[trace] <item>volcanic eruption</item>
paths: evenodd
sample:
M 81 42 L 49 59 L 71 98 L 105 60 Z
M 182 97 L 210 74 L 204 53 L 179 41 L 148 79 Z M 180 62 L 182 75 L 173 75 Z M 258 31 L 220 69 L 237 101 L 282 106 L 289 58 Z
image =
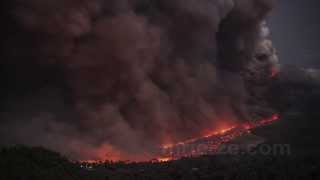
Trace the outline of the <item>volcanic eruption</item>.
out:
M 14 0 L 10 7 L 11 19 L 15 22 L 10 28 L 19 30 L 17 35 L 6 37 L 6 52 L 2 65 L 12 70 L 6 74 L 15 78 L 7 85 L 17 91 L 18 96 L 9 94 L 13 90 L 3 91 L 9 95 L 5 103 L 6 110 L 0 123 L 1 144 L 25 144 L 33 146 L 43 146 L 61 152 L 74 159 L 81 160 L 148 160 L 158 156 L 158 150 L 168 144 L 179 145 L 179 142 L 210 141 L 217 135 L 229 134 L 237 136 L 248 131 L 257 125 L 278 119 L 265 97 L 270 81 L 277 73 L 279 69 L 276 53 L 269 38 L 269 31 L 265 20 L 273 5 L 272 0 L 76 0 L 32 0 L 26 1 Z

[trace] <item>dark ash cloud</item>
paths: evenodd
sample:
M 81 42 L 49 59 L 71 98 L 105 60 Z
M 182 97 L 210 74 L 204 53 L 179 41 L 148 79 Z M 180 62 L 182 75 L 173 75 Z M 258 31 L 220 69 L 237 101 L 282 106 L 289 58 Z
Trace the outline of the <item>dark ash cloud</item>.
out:
M 112 158 L 140 160 L 151 157 L 154 148 L 164 143 L 173 142 L 197 136 L 206 131 L 251 119 L 251 113 L 247 106 L 248 94 L 246 83 L 252 76 L 242 76 L 250 70 L 255 77 L 268 78 L 270 67 L 275 68 L 277 61 L 271 42 L 265 39 L 268 35 L 263 20 L 274 4 L 269 0 L 128 0 L 49 0 L 45 1 L 37 0 L 26 1 L 16 0 L 11 7 L 9 16 L 13 21 L 10 26 L 15 30 L 16 35 L 9 33 L 9 38 L 5 41 L 6 53 L 2 64 L 11 78 L 3 94 L 16 90 L 16 94 L 11 96 L 3 103 L 5 108 L 0 128 L 0 134 L 5 144 L 19 143 L 44 146 L 57 150 L 77 159 L 100 159 L 112 153 Z M 26 116 L 11 115 L 25 110 Z M 19 87 L 15 88 L 13 75 Z

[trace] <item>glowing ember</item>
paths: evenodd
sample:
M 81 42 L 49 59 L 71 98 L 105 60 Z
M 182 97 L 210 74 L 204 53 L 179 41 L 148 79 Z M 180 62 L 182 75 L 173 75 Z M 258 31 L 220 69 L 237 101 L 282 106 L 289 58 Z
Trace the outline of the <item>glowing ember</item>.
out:
M 275 114 L 269 118 L 263 119 L 259 121 L 255 122 L 250 122 L 217 131 L 204 136 L 203 137 L 191 139 L 186 141 L 177 143 L 173 145 L 164 145 L 162 148 L 162 153 L 161 157 L 157 158 L 161 163 L 163 160 L 167 161 L 179 159 L 185 157 L 191 157 L 204 155 L 209 154 L 215 154 L 218 150 L 221 145 L 230 141 L 237 137 L 241 136 L 250 132 L 252 129 L 263 126 L 268 125 L 279 119 L 279 115 Z
M 270 77 L 273 78 L 277 77 L 277 76 L 279 73 L 279 69 L 274 67 L 272 67 L 270 71 L 271 71 Z
M 172 158 L 168 157 L 166 158 L 159 158 L 158 157 L 157 162 L 167 162 L 172 160 Z

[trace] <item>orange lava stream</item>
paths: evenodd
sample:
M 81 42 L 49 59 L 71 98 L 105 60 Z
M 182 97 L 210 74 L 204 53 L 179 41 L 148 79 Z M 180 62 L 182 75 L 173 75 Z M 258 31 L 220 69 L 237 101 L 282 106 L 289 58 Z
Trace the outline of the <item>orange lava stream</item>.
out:
M 158 162 L 166 162 L 179 159 L 185 157 L 205 155 L 207 153 L 195 153 L 194 150 L 188 153 L 176 156 L 171 151 L 176 148 L 186 147 L 200 142 L 201 143 L 214 139 L 212 144 L 210 144 L 212 149 L 217 150 L 221 145 L 230 141 L 237 137 L 241 136 L 248 133 L 253 129 L 263 126 L 269 125 L 276 121 L 280 119 L 279 114 L 275 114 L 268 118 L 262 119 L 258 121 L 252 122 L 248 122 L 238 125 L 233 126 L 216 131 L 206 134 L 201 137 L 191 139 L 173 144 L 166 144 L 159 148 L 163 151 L 168 151 L 165 153 L 160 155 L 151 161 Z M 80 161 L 80 163 L 98 163 L 103 161 L 91 160 L 86 161 Z
M 256 128 L 259 127 L 269 125 L 276 121 L 280 119 L 279 114 L 275 114 L 270 117 L 271 118 L 267 118 L 254 122 L 249 122 L 241 124 L 237 126 L 234 126 L 210 133 L 201 137 L 197 138 L 190 139 L 182 142 L 179 142 L 175 144 L 171 144 L 162 146 L 162 150 L 166 151 L 166 153 L 160 157 L 156 159 L 160 162 L 165 162 L 191 156 L 198 156 L 206 154 L 203 152 L 194 152 L 197 150 L 193 150 L 190 152 L 182 152 L 186 154 L 183 154 L 175 155 L 174 151 L 178 149 L 179 150 L 186 147 L 191 146 L 197 143 L 207 143 L 211 141 L 209 140 L 213 139 L 214 143 L 211 142 L 208 146 L 212 146 L 211 149 L 217 150 L 220 146 L 221 145 L 230 141 L 237 137 L 241 136 L 245 134 L 250 133 L 251 130 Z

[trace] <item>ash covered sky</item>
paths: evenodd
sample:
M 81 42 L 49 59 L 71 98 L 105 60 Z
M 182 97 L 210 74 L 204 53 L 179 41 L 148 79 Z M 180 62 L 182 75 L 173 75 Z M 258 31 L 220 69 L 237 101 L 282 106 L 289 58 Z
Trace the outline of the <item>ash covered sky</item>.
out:
M 159 144 L 194 137 L 208 126 L 217 127 L 250 119 L 246 102 L 249 94 L 240 71 L 247 69 L 258 73 L 262 72 L 256 64 L 260 62 L 267 78 L 271 66 L 276 66 L 272 45 L 267 40 L 259 43 L 261 52 L 254 52 L 254 46 L 264 38 L 260 30 L 261 23 L 273 4 L 271 0 L 216 1 L 178 0 L 158 0 L 153 2 L 151 7 L 145 0 L 82 0 L 80 4 L 74 0 L 28 1 L 6 1 L 1 19 L 4 25 L 0 34 L 5 52 L 0 65 L 0 81 L 3 87 L 0 91 L 1 106 L 0 144 L 16 144 L 43 145 L 67 154 L 74 154 L 80 158 L 94 159 L 100 147 L 105 152 L 103 144 L 110 145 L 130 154 L 148 151 Z M 273 37 L 282 62 L 315 66 L 320 55 L 317 51 L 318 30 L 317 19 L 317 0 L 313 4 L 295 0 L 285 1 L 281 0 L 271 20 Z M 256 53 L 265 58 L 265 63 L 249 57 Z
M 319 22 L 320 14 L 320 0 L 309 0 L 305 1 L 299 0 L 279 0 L 277 5 L 272 14 L 270 21 L 270 25 L 272 29 L 272 35 L 274 43 L 278 51 L 280 58 L 281 64 L 293 64 L 302 65 L 308 68 L 313 67 L 320 68 L 320 47 L 319 43 L 320 37 L 320 20 Z
M 246 103 L 249 96 L 245 85 L 246 79 L 240 73 L 249 69 L 255 72 L 265 72 L 263 76 L 269 77 L 269 70 L 278 64 L 272 53 L 272 48 L 269 42 L 261 42 L 265 37 L 261 31 L 264 18 L 274 5 L 272 0 L 227 0 L 223 1 L 211 0 L 82 0 L 56 0 L 38 1 L 7 0 L 2 19 L 4 26 L 1 34 L 5 52 L 1 62 L 0 81 L 5 89 L 1 91 L 0 144 L 25 144 L 35 146 L 41 145 L 74 157 L 84 159 L 104 158 L 107 151 L 115 158 L 120 151 L 122 159 L 137 159 L 136 154 L 145 156 L 143 152 L 153 153 L 154 149 L 160 145 L 200 136 L 203 131 L 210 131 L 251 119 L 249 109 Z M 264 59 L 258 62 L 263 63 L 263 71 L 256 70 L 261 66 L 256 65 L 259 57 Z

